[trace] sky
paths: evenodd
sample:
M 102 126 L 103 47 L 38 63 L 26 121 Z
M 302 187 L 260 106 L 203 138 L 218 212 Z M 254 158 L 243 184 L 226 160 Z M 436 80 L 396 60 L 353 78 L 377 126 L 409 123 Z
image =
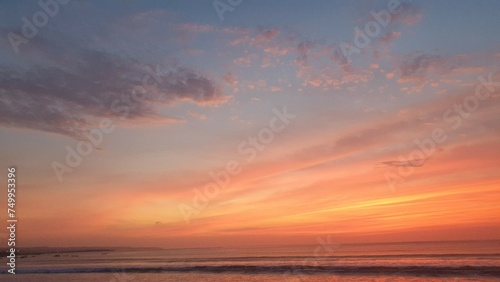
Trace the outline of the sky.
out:
M 0 2 L 0 138 L 1 182 L 7 187 L 7 168 L 16 167 L 17 241 L 23 246 L 104 246 L 205 247 L 301 244 L 314 244 L 318 235 L 329 235 L 335 243 L 470 240 L 500 239 L 500 116 L 500 73 L 499 1 L 260 1 L 238 0 L 194 1 L 110 1 L 46 0 Z M 7 203 L 7 190 L 2 190 L 0 203 Z M 7 220 L 7 214 L 2 211 L 0 219 Z

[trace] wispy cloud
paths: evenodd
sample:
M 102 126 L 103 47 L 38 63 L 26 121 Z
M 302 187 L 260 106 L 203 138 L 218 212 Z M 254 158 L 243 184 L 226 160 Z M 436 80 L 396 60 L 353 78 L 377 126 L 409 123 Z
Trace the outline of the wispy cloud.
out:
M 426 159 L 415 159 L 404 161 L 387 161 L 381 162 L 381 164 L 386 166 L 393 167 L 420 167 L 424 165 L 428 158 L 424 158 Z

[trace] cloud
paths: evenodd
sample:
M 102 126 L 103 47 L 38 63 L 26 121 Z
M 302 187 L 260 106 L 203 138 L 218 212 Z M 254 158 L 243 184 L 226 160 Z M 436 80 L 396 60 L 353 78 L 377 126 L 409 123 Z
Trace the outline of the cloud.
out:
M 432 74 L 441 75 L 448 73 L 451 69 L 444 57 L 439 55 L 427 54 L 419 52 L 412 54 L 402 62 L 399 68 L 401 73 L 399 80 L 401 82 L 418 82 L 422 83 L 425 82 L 426 78 Z
M 488 57 L 495 54 L 482 52 L 469 54 L 447 55 L 424 53 L 420 51 L 416 51 L 410 53 L 391 56 L 394 66 L 393 70 L 386 73 L 385 77 L 389 79 L 394 79 L 403 86 L 400 90 L 411 92 L 421 92 L 423 88 L 427 85 L 434 87 L 440 87 L 444 85 L 466 86 L 470 83 L 470 79 L 475 77 L 473 76 L 493 70 L 492 66 L 488 65 Z M 446 89 L 439 89 L 437 93 L 445 93 Z
M 189 32 L 194 33 L 205 33 L 214 32 L 215 30 L 215 28 L 213 26 L 209 25 L 198 24 L 192 23 L 184 23 L 177 25 L 176 28 L 181 31 Z
M 260 43 L 269 41 L 279 33 L 277 29 L 271 29 L 262 33 L 256 37 L 252 40 L 254 44 L 260 44 Z
M 272 86 L 271 88 L 271 92 L 277 92 L 282 91 L 282 88 L 277 86 Z
M 423 166 L 425 162 L 428 158 L 424 158 L 426 159 L 413 159 L 406 161 L 385 161 L 380 163 L 383 164 L 383 165 L 391 167 L 419 167 Z
M 248 89 L 253 90 L 263 90 L 267 85 L 267 81 L 262 79 L 260 79 L 256 81 L 244 81 L 244 83 Z
M 289 48 L 283 47 L 284 48 L 277 47 L 279 46 L 275 46 L 273 47 L 269 47 L 264 49 L 264 52 L 267 53 L 275 55 L 283 56 L 290 52 Z
M 381 37 L 379 39 L 380 42 L 386 45 L 390 45 L 391 42 L 396 39 L 400 37 L 401 36 L 401 32 L 389 32 L 387 33 Z
M 308 72 L 303 83 L 303 86 L 320 87 L 324 89 L 335 88 L 340 87 L 344 85 L 352 85 L 364 83 L 368 82 L 371 79 L 372 75 L 371 71 L 361 69 L 359 70 L 346 71 L 328 68 L 325 68 L 318 71 L 314 70 Z
M 236 77 L 233 73 L 227 72 L 223 77 L 224 81 L 227 86 L 237 86 L 238 82 L 237 78 Z
M 252 58 L 256 57 L 255 56 L 249 55 L 241 57 L 240 57 L 233 60 L 233 63 L 238 66 L 243 66 L 248 67 L 252 65 Z
M 259 32 L 257 35 L 253 36 L 249 33 L 252 33 L 248 30 L 239 33 L 240 37 L 230 42 L 230 45 L 234 46 L 246 43 L 250 43 L 255 46 L 261 46 L 262 44 L 270 42 L 274 38 L 280 33 L 277 29 L 270 29 L 263 32 Z M 229 32 L 224 32 L 227 33 Z
M 299 56 L 296 60 L 296 62 L 297 66 L 301 67 L 305 67 L 309 66 L 309 54 L 312 48 L 313 48 L 313 44 L 310 42 L 305 41 L 300 43 L 296 46 L 296 50 Z
M 71 64 L 47 66 L 34 65 L 28 70 L 16 70 L 4 65 L 0 67 L 0 126 L 15 128 L 24 128 L 81 138 L 84 132 L 94 126 L 103 118 L 141 123 L 145 122 L 164 123 L 178 122 L 182 119 L 161 114 L 156 108 L 160 106 L 171 107 L 183 102 L 191 102 L 201 106 L 222 104 L 230 97 L 223 95 L 221 88 L 214 84 L 210 79 L 187 68 L 180 67 L 175 64 L 166 66 L 167 71 L 162 71 L 159 66 L 155 71 L 137 60 L 121 57 L 104 52 L 81 50 L 65 57 Z
M 418 6 L 413 3 L 402 3 L 401 6 L 401 12 L 397 14 L 393 14 L 391 24 L 395 24 L 414 25 L 421 21 L 422 17 L 423 19 L 423 14 L 421 10 Z
M 204 114 L 203 114 L 193 111 L 189 110 L 191 111 L 188 111 L 188 113 L 189 115 L 202 121 L 207 119 L 206 115 Z

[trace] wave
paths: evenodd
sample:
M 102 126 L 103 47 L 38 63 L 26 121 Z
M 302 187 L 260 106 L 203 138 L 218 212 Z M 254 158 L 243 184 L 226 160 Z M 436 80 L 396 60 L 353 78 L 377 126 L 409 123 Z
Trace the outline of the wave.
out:
M 215 266 L 200 265 L 196 266 L 176 266 L 154 267 L 118 267 L 66 268 L 58 268 L 48 269 L 44 268 L 30 269 L 20 269 L 16 272 L 20 274 L 84 273 L 151 273 L 174 272 L 188 273 L 188 272 L 211 273 L 230 273 L 251 274 L 271 273 L 287 275 L 316 275 L 321 274 L 344 275 L 388 275 L 421 276 L 437 277 L 446 276 L 489 276 L 500 277 L 500 267 L 490 266 L 466 266 L 456 267 L 434 266 L 319 266 L 285 265 L 264 266 L 256 265 L 231 265 Z
M 490 254 L 455 254 L 413 254 L 409 255 L 405 254 L 377 255 L 342 255 L 318 257 L 310 256 L 257 256 L 235 257 L 196 258 L 176 259 L 168 259 L 172 262 L 209 262 L 232 261 L 251 261 L 255 260 L 262 261 L 291 260 L 289 259 L 302 260 L 319 260 L 324 261 L 328 260 L 349 259 L 394 259 L 417 258 L 465 258 L 474 258 L 478 259 L 485 258 L 489 258 L 500 259 L 500 254 L 496 253 Z M 160 261 L 165 260 L 162 258 L 148 259 L 149 260 L 156 260 Z

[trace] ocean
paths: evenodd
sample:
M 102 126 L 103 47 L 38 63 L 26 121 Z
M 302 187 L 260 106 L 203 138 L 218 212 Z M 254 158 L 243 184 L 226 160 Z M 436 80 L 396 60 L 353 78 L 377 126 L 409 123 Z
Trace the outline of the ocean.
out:
M 278 281 L 305 281 L 312 282 L 335 281 L 500 281 L 500 241 L 485 241 L 481 242 L 432 242 L 334 245 L 328 244 L 284 246 L 269 246 L 238 248 L 205 248 L 150 250 L 121 250 L 105 252 L 88 252 L 30 255 L 18 259 L 16 267 L 16 275 L 6 274 L 5 266 L 0 276 L 0 281 L 107 281 L 112 282 L 135 281 L 240 281 L 259 281 L 263 282 Z M 2 258 L 2 265 L 5 265 L 6 258 Z

